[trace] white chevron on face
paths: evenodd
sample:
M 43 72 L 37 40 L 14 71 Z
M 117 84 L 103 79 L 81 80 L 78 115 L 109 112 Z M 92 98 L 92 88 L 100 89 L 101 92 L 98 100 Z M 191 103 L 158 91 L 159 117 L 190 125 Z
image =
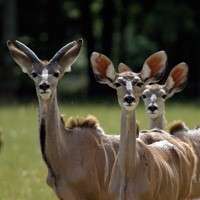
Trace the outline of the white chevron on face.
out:
M 42 74 L 41 76 L 44 81 L 47 81 L 48 79 L 49 74 L 47 69 L 45 69 L 47 68 L 43 69 Z

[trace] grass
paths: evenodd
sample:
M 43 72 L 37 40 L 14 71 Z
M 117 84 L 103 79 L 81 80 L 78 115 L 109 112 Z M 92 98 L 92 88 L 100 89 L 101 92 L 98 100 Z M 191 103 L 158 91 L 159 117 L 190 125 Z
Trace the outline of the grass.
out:
M 38 136 L 38 132 L 37 105 L 2 105 L 0 108 L 0 129 L 3 134 L 4 145 L 0 157 L 0 200 L 33 200 L 38 199 L 53 200 L 57 199 L 54 194 L 45 182 L 47 173 L 45 165 L 41 158 Z M 105 104 L 76 104 L 70 103 L 61 106 L 61 111 L 66 114 L 66 117 L 78 115 L 83 116 L 87 115 L 88 113 L 96 115 L 104 129 L 108 133 L 119 133 L 119 120 L 120 110 L 117 105 Z M 175 103 L 175 104 L 167 104 L 167 117 L 168 121 L 172 121 L 176 119 L 184 120 L 191 127 L 193 127 L 200 123 L 200 112 L 199 105 L 190 103 L 186 104 Z M 137 118 L 140 123 L 140 128 L 148 128 L 148 121 L 144 114 L 143 106 L 139 106 L 137 110 Z

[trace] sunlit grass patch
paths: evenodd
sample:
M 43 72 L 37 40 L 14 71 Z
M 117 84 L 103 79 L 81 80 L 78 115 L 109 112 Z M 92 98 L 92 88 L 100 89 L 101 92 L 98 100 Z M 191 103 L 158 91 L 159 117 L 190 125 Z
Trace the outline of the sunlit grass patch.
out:
M 0 130 L 2 130 L 4 144 L 0 156 L 0 200 L 32 200 L 39 199 L 52 200 L 57 199 L 51 189 L 46 185 L 46 176 L 47 172 L 46 167 L 41 158 L 39 143 L 37 105 L 8 105 L 6 106 L 0 106 Z M 105 132 L 112 134 L 119 133 L 120 117 L 120 107 L 116 104 L 93 104 L 89 103 L 83 104 L 75 104 L 70 102 L 60 106 L 61 113 L 64 113 L 66 117 L 75 116 L 85 116 L 89 114 L 95 115 L 99 120 L 101 125 L 105 130 Z M 190 127 L 194 127 L 198 124 L 200 124 L 200 112 L 199 105 L 193 104 L 184 104 L 177 103 L 173 104 L 167 104 L 166 110 L 168 122 L 178 119 L 184 120 Z M 148 121 L 145 115 L 143 106 L 139 106 L 137 110 L 137 120 L 139 121 L 141 129 L 148 127 Z

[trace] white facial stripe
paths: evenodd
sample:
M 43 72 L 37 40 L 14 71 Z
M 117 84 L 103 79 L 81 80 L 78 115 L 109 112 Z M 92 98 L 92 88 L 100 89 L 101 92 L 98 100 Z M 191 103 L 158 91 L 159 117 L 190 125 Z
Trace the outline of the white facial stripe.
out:
M 157 100 L 157 96 L 154 94 L 152 94 L 150 98 L 151 102 L 155 102 Z
M 131 81 L 127 81 L 126 83 L 126 87 L 128 91 L 132 91 L 133 87 L 132 89 L 132 82 Z
M 45 68 L 42 72 L 42 75 L 41 75 L 43 79 L 43 80 L 47 80 L 49 75 L 48 72 L 49 71 Z

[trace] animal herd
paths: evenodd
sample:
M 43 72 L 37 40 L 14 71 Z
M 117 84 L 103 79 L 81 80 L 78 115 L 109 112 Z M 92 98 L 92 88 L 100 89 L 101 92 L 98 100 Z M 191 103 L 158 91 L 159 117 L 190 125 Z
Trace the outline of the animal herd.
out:
M 183 62 L 175 66 L 171 71 L 166 81 L 161 84 L 159 82 L 166 68 L 167 56 L 164 51 L 156 52 L 148 57 L 138 73 L 134 72 L 126 64 L 121 63 L 115 68 L 113 62 L 106 56 L 97 52 L 93 52 L 90 59 L 95 78 L 101 84 L 105 84 L 116 90 L 119 105 L 121 109 L 121 118 L 119 135 L 106 134 L 94 116 L 89 116 L 85 118 L 71 118 L 65 121 L 59 111 L 57 100 L 57 84 L 63 77 L 65 73 L 71 71 L 71 67 L 78 57 L 83 43 L 82 39 L 68 43 L 63 47 L 48 61 L 43 61 L 26 45 L 16 40 L 6 42 L 12 58 L 34 82 L 39 104 L 39 128 L 41 153 L 48 170 L 47 183 L 53 190 L 60 200 L 186 200 L 200 198 L 200 129 L 190 129 L 182 122 L 175 123 L 166 132 L 165 101 L 176 93 L 181 91 L 186 83 L 188 74 L 188 65 Z M 145 111 L 149 119 L 149 130 L 140 130 L 136 120 L 137 118 L 135 111 L 141 97 L 144 101 Z

